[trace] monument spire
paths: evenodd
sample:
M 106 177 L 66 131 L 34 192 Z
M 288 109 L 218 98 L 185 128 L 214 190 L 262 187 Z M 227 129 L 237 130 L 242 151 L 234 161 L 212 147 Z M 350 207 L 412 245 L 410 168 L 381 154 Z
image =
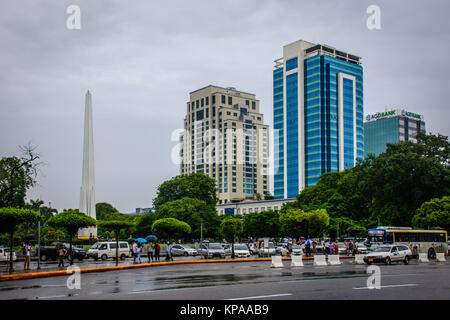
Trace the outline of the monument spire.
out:
M 95 192 L 94 169 L 94 160 L 93 137 L 92 110 L 92 96 L 90 91 L 88 90 L 86 94 L 85 101 L 84 137 L 83 148 L 82 183 L 80 193 L 80 211 L 95 219 L 96 219 L 95 204 Z M 97 228 L 87 228 L 85 229 L 81 229 L 78 236 L 81 238 L 86 238 L 97 235 Z

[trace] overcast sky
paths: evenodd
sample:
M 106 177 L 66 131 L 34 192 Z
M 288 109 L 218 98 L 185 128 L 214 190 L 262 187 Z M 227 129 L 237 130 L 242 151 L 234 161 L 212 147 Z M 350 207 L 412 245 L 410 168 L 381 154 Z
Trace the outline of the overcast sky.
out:
M 232 86 L 239 90 L 256 94 L 267 124 L 272 125 L 272 80 L 273 60 L 282 56 L 282 46 L 300 39 L 329 45 L 363 58 L 364 76 L 364 112 L 370 114 L 390 108 L 402 108 L 424 115 L 427 131 L 449 135 L 450 45 L 449 1 L 320 0 L 266 1 L 262 0 L 216 1 L 126 1 L 0 0 L 0 157 L 19 155 L 18 146 L 32 142 L 46 164 L 38 178 L 39 184 L 28 193 L 27 200 L 40 198 L 58 209 L 78 208 L 81 182 L 84 105 L 85 94 L 88 89 L 92 92 L 94 134 L 96 202 L 109 202 L 122 212 L 132 212 L 138 207 L 150 207 L 158 185 L 179 173 L 179 166 L 171 162 L 171 151 L 177 144 L 171 140 L 172 131 L 182 128 L 190 91 L 209 85 Z M 81 30 L 71 30 L 66 27 L 67 7 L 74 4 L 81 8 Z M 381 30 L 369 30 L 366 24 L 369 14 L 365 11 L 373 3 L 381 8 Z

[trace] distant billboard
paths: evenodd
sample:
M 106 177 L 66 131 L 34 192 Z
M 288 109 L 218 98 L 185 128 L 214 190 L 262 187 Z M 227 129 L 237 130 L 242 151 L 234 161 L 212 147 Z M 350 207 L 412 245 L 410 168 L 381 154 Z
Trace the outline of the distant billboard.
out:
M 225 208 L 225 214 L 228 215 L 234 215 L 234 210 L 236 209 L 232 208 Z

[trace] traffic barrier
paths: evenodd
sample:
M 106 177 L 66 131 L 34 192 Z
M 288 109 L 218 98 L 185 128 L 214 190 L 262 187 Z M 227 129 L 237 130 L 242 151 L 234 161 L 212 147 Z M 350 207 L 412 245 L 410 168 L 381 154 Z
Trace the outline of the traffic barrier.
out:
M 439 262 L 444 262 L 446 261 L 445 256 L 445 254 L 443 253 L 436 253 L 436 261 Z
M 271 267 L 273 268 L 277 268 L 282 267 L 284 266 L 282 262 L 282 256 L 274 255 L 272 257 Z
M 329 255 L 328 258 L 328 264 L 331 265 L 339 265 L 343 263 L 339 260 L 339 255 Z
M 292 255 L 291 258 L 291 267 L 302 267 L 304 266 L 302 258 L 302 255 Z
M 427 253 L 419 253 L 419 262 L 429 262 L 428 258 Z
M 313 266 L 326 266 L 327 264 L 326 260 L 326 256 L 324 255 L 314 255 L 314 259 Z
M 365 255 L 361 254 L 357 254 L 356 256 L 355 254 L 355 258 L 354 263 L 357 264 L 363 264 L 365 263 L 363 259 Z

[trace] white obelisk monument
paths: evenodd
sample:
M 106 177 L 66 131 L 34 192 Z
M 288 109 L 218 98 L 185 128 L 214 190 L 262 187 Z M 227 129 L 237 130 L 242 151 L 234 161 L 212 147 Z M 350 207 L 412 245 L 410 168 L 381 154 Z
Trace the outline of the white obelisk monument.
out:
M 86 94 L 85 103 L 84 139 L 83 148 L 82 183 L 80 193 L 80 205 L 79 210 L 96 220 L 95 201 L 94 165 L 93 133 L 92 114 L 92 97 L 89 89 Z M 78 235 L 79 238 L 97 237 L 97 228 L 93 227 L 89 228 L 80 229 Z

